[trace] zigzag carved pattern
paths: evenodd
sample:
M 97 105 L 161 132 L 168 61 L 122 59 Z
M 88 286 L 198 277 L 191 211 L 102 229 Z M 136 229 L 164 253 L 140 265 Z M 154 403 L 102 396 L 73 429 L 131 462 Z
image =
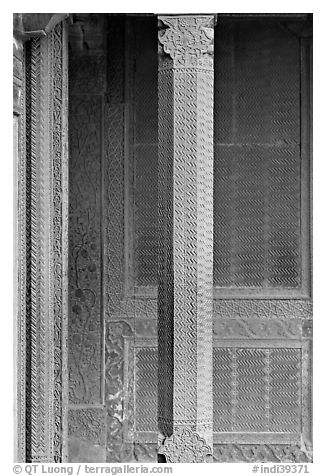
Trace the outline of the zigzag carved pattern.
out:
M 240 348 L 236 349 L 226 348 L 214 348 L 213 358 L 214 386 L 214 432 L 264 432 L 287 432 L 300 433 L 300 351 L 296 349 L 256 349 Z M 232 361 L 231 355 L 235 355 Z
M 44 370 L 42 391 L 47 408 L 45 408 L 45 433 L 46 437 L 45 442 L 47 449 L 49 462 L 53 460 L 53 417 L 50 410 L 53 397 L 53 363 L 51 353 L 49 350 L 53 341 L 53 317 L 51 313 L 51 291 L 48 286 L 48 277 L 51 272 L 51 262 L 48 257 L 51 253 L 49 246 L 51 231 L 49 224 L 49 217 L 51 213 L 52 199 L 52 194 L 49 190 L 51 181 L 50 174 L 51 176 L 51 160 L 48 152 L 49 148 L 50 131 L 49 108 L 49 82 L 47 79 L 49 63 L 49 45 L 45 42 L 41 40 L 41 67 L 40 90 L 40 165 L 40 188 L 39 192 L 40 196 L 40 208 L 39 212 L 40 224 L 40 247 L 39 252 L 41 281 L 40 290 L 40 302 L 41 308 L 40 327 L 39 331 L 40 335 L 40 348 L 43 355 L 41 365 Z
M 17 146 L 20 147 L 20 155 L 17 166 L 17 176 L 19 180 L 19 184 L 17 192 L 18 205 L 17 216 L 17 235 L 16 240 L 19 283 L 17 287 L 17 342 L 25 342 L 27 345 L 21 345 L 17 352 L 17 377 L 18 381 L 17 388 L 17 400 L 16 404 L 17 412 L 17 461 L 23 461 L 26 457 L 26 381 L 28 378 L 28 361 L 26 353 L 28 343 L 26 319 L 27 315 L 27 303 L 30 298 L 27 283 L 27 265 L 30 261 L 27 249 L 27 232 L 28 228 L 27 213 L 28 208 L 27 203 L 27 162 L 26 157 L 28 124 L 27 120 L 30 108 L 26 95 L 27 83 L 26 85 L 27 76 L 26 71 L 29 63 L 26 44 L 22 56 L 22 75 L 20 104 L 25 106 L 25 114 L 21 114 L 17 121 L 17 126 L 20 125 L 21 129 L 17 128 Z
M 47 369 L 46 364 L 46 330 L 44 299 L 44 283 L 45 275 L 42 266 L 44 262 L 44 211 L 43 207 L 44 193 L 43 183 L 44 173 L 44 163 L 45 157 L 41 155 L 40 141 L 41 137 L 41 122 L 45 121 L 44 112 L 41 108 L 41 43 L 39 39 L 35 39 L 32 43 L 31 67 L 33 72 L 31 80 L 31 115 L 32 119 L 31 124 L 31 237 L 32 244 L 31 249 L 31 299 L 32 303 L 31 314 L 31 358 L 32 390 L 31 411 L 32 415 L 31 430 L 32 459 L 43 454 L 46 459 L 46 419 L 47 415 L 46 400 Z
M 158 172 L 157 168 L 158 116 L 157 85 L 157 55 L 155 38 L 157 34 L 157 25 L 150 21 L 145 23 L 146 27 L 144 29 L 144 20 L 140 20 L 136 27 L 135 68 L 134 91 L 133 95 L 134 101 L 134 133 L 133 141 L 134 163 L 134 180 L 133 184 L 134 206 L 134 259 L 135 283 L 139 286 L 157 286 L 157 263 L 158 243 L 157 228 Z
M 275 153 L 270 162 L 270 227 L 269 240 L 270 244 L 269 253 L 269 260 L 270 272 L 269 281 L 272 286 L 278 286 L 285 285 L 288 287 L 296 287 L 300 281 L 299 275 L 300 269 L 300 255 L 299 251 L 300 229 L 300 164 L 299 149 L 292 150 L 288 150 L 282 153 Z
M 300 359 L 300 351 L 296 349 L 274 349 L 271 351 L 270 366 L 270 431 L 277 431 L 300 432 L 300 374 L 301 370 Z
M 232 386 L 231 381 L 232 363 L 229 349 L 225 349 L 215 348 L 213 351 L 213 394 L 214 400 L 213 413 L 214 431 L 219 432 L 224 432 L 229 431 L 232 426 Z
M 136 377 L 135 426 L 136 431 L 157 431 L 157 353 L 156 348 L 145 348 L 137 351 L 136 358 Z
M 159 122 L 158 177 L 158 253 L 158 269 L 159 275 L 158 298 L 158 360 L 160 364 L 160 377 L 158 381 L 158 411 L 160 432 L 165 436 L 170 436 L 173 430 L 170 425 L 166 425 L 163 421 L 173 422 L 173 381 L 174 359 L 174 339 L 173 324 L 174 308 L 173 291 L 174 285 L 173 262 L 173 185 L 173 160 L 166 161 L 166 157 L 173 157 L 173 103 L 171 99 L 173 95 L 173 72 L 169 70 L 164 72 L 159 71 L 158 91 L 159 95 L 159 117 L 165 117 L 164 121 Z
M 157 182 L 157 145 L 147 144 L 135 146 L 135 154 L 137 163 L 135 165 L 135 208 L 135 244 L 134 248 L 135 254 L 135 281 L 138 286 L 151 286 L 156 285 L 157 281 Z
M 265 382 L 265 365 L 264 360 L 265 352 L 261 349 L 239 349 L 237 352 L 237 396 L 235 414 L 234 431 L 238 431 L 242 432 L 249 431 L 263 431 L 266 429 L 265 400 L 268 395 L 266 395 Z
M 27 118 L 27 135 L 28 139 L 27 150 L 27 177 L 28 189 L 27 193 L 28 227 L 28 240 L 29 248 L 27 252 L 29 281 L 27 297 L 28 301 L 27 358 L 27 395 L 28 402 L 26 406 L 27 416 L 27 433 L 26 458 L 28 462 L 39 458 L 49 460 L 49 450 L 45 436 L 47 432 L 46 421 L 47 416 L 46 395 L 47 364 L 46 355 L 47 350 L 45 341 L 47 331 L 45 322 L 46 312 L 46 307 L 44 303 L 45 277 L 43 266 L 44 262 L 44 211 L 43 207 L 44 187 L 44 158 L 41 154 L 41 138 L 42 122 L 45 118 L 44 113 L 41 109 L 41 43 L 39 39 L 33 39 L 29 47 L 27 71 L 27 102 L 26 106 Z
M 27 270 L 27 326 L 26 330 L 27 350 L 26 374 L 27 379 L 26 406 L 26 461 L 61 461 L 63 448 L 62 443 L 64 427 L 64 408 L 62 402 L 65 397 L 65 388 L 63 384 L 63 375 L 66 371 L 63 340 L 65 339 L 66 309 L 64 298 L 66 294 L 66 261 L 67 243 L 65 198 L 68 194 L 66 179 L 67 175 L 67 162 L 64 153 L 63 127 L 64 89 L 65 79 L 63 25 L 59 23 L 46 39 L 33 39 L 27 48 L 26 79 L 26 116 L 27 154 L 26 177 L 27 186 L 26 197 L 27 221 L 28 225 L 26 238 Z
M 197 283 L 197 219 L 197 197 L 193 182 L 196 176 L 197 112 L 195 107 L 197 96 L 198 81 L 195 74 L 182 72 L 174 72 L 174 175 L 173 179 L 175 200 L 174 201 L 174 302 L 175 315 L 174 320 L 174 350 L 175 354 L 174 383 L 174 414 L 177 419 L 196 418 L 197 397 L 196 393 L 197 367 L 197 328 L 196 317 L 197 299 L 196 293 Z
M 272 23 L 257 24 L 249 22 L 233 22 L 228 24 L 221 24 L 216 33 L 215 90 L 215 127 L 214 242 L 214 283 L 220 287 L 283 288 L 296 288 L 300 286 L 301 257 L 300 252 L 300 118 L 299 100 L 300 81 L 298 46 L 291 36 Z M 247 54 L 242 54 L 244 47 Z
M 160 260 L 158 339 L 160 364 L 166 360 L 167 366 L 162 365 L 163 371 L 167 371 L 162 390 L 166 397 L 159 396 L 159 419 L 162 423 L 161 431 L 166 435 L 169 430 L 164 426 L 169 422 L 191 425 L 198 424 L 204 434 L 210 435 L 210 427 L 212 408 L 212 384 L 211 375 L 208 370 L 210 366 L 212 342 L 211 322 L 212 310 L 212 237 L 210 233 L 214 216 L 206 198 L 213 188 L 212 171 L 212 130 L 209 126 L 212 121 L 212 75 L 190 70 L 185 71 L 164 69 L 159 72 L 159 116 L 162 120 L 159 129 L 159 196 L 160 248 L 168 251 L 161 251 Z M 173 395 L 173 407 L 171 400 Z
M 215 219 L 220 225 L 215 227 L 214 238 L 215 283 L 221 286 L 256 287 L 295 287 L 299 286 L 300 258 L 299 246 L 300 228 L 300 166 L 298 150 L 273 148 L 273 151 L 257 152 L 252 148 L 233 146 L 228 147 L 220 146 L 218 150 L 218 158 L 215 162 Z
M 26 45 L 25 51 L 26 71 L 26 101 L 25 105 L 26 115 L 26 406 L 25 404 L 26 412 L 26 442 L 25 446 L 26 454 L 25 456 L 27 461 L 30 461 L 32 450 L 30 431 L 31 427 L 32 411 L 31 405 L 32 389 L 32 372 L 31 361 L 32 357 L 31 348 L 31 319 L 32 309 L 31 286 L 32 255 L 31 250 L 32 245 L 31 234 L 31 173 L 32 135 L 31 131 L 32 125 L 32 93 L 31 89 L 32 79 L 32 41 Z
M 198 209 L 197 216 L 197 305 L 198 338 L 197 343 L 197 382 L 199 406 L 197 413 L 198 420 L 209 422 L 211 432 L 212 431 L 213 395 L 212 358 L 212 309 L 213 267 L 213 160 L 213 74 L 206 70 L 205 74 L 198 72 L 197 146 L 197 176 L 198 188 L 197 205 Z

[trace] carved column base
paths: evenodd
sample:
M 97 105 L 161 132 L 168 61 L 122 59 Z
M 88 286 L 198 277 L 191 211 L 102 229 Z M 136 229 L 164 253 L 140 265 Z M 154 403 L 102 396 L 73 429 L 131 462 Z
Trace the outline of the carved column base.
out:
M 204 463 L 213 462 L 213 453 L 212 449 L 200 435 L 187 427 L 179 427 L 174 430 L 173 435 L 164 439 L 163 443 L 158 449 L 158 454 L 164 455 L 167 463 Z

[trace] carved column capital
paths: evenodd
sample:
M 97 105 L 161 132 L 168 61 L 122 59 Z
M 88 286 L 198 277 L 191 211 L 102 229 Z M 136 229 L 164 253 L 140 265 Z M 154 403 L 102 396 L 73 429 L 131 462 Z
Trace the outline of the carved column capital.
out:
M 213 62 L 214 22 L 214 15 L 205 15 L 201 16 L 195 15 L 165 16 L 158 16 L 158 23 L 159 31 L 158 35 L 159 41 L 160 67 L 172 66 L 175 68 L 206 68 L 211 69 Z

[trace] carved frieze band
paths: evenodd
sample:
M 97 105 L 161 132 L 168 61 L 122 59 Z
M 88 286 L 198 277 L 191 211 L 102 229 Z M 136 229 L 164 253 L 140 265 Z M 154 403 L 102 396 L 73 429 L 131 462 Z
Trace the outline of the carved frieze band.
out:
M 268 445 L 264 444 L 253 445 L 249 444 L 231 444 L 219 445 L 214 445 L 214 451 L 213 462 L 226 462 L 230 463 L 237 462 L 243 462 L 252 463 L 257 462 L 262 463 L 266 462 L 285 463 L 303 463 L 312 462 L 312 456 L 310 451 L 303 447 L 292 445 L 282 445 L 272 444 Z
M 213 209 L 213 63 L 211 46 L 213 38 L 213 16 L 159 16 L 159 42 L 167 56 L 160 54 L 159 65 L 159 244 L 158 327 L 158 350 L 159 368 L 163 370 L 158 389 L 159 440 L 162 445 L 160 450 L 170 462 L 184 461 L 203 462 L 203 452 L 212 455 L 212 408 L 213 404 L 212 385 L 212 319 Z M 194 442 L 197 437 L 204 440 L 200 446 Z M 198 451 L 192 451 L 189 444 L 191 440 Z M 205 450 L 198 450 L 201 445 Z
M 26 274 L 25 289 L 26 329 L 26 400 L 20 404 L 26 408 L 26 421 L 21 421 L 20 433 L 25 432 L 26 438 L 25 461 L 60 462 L 65 459 L 65 450 L 67 375 L 66 350 L 67 326 L 67 225 L 68 181 L 67 128 L 67 91 L 66 64 L 67 58 L 65 25 L 59 23 L 47 38 L 35 39 L 26 44 L 26 72 L 25 76 L 26 88 L 26 168 L 21 168 L 22 182 L 26 188 L 25 196 L 20 194 L 19 209 L 25 211 L 26 216 L 25 243 Z M 25 272 L 22 266 L 22 276 Z
M 267 318 L 278 319 L 311 319 L 312 317 L 313 305 L 311 300 L 307 300 L 285 299 L 281 300 L 271 299 L 257 300 L 259 299 L 223 299 L 221 300 L 214 300 L 214 305 L 213 310 L 215 319 L 224 318 L 230 319 L 235 318 L 247 319 L 254 318 L 263 319 Z

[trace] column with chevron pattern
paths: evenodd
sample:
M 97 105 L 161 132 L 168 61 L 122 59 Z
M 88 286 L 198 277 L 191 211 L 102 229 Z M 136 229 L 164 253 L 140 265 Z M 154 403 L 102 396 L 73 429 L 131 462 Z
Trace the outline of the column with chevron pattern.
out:
M 166 462 L 211 462 L 213 438 L 212 349 L 213 208 L 213 59 L 214 15 L 165 15 L 159 17 L 159 247 L 158 326 L 158 348 L 159 356 L 158 393 L 159 454 L 164 455 Z

